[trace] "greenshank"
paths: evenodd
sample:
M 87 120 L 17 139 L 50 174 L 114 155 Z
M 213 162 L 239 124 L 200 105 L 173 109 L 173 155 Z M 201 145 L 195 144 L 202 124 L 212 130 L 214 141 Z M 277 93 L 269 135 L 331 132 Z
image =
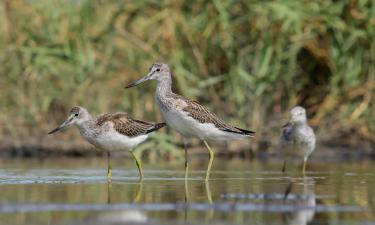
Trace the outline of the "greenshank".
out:
M 209 152 L 209 161 L 206 176 L 206 180 L 208 180 L 214 156 L 214 153 L 206 141 L 215 141 L 241 139 L 248 137 L 253 137 L 255 133 L 251 131 L 232 126 L 227 124 L 206 108 L 195 101 L 190 100 L 172 92 L 171 88 L 172 84 L 171 72 L 167 64 L 161 63 L 154 63 L 150 68 L 148 74 L 142 78 L 125 87 L 129 88 L 140 84 L 148 80 L 157 80 L 157 85 L 155 99 L 168 126 L 180 133 L 183 138 L 183 140 L 185 151 L 185 178 L 187 178 L 188 170 L 188 165 L 187 142 L 188 138 L 198 138 L 203 141 Z
M 308 158 L 315 148 L 315 135 L 313 129 L 307 124 L 306 110 L 300 106 L 295 106 L 290 112 L 290 118 L 289 122 L 282 127 L 282 134 L 280 139 L 282 150 L 285 156 L 292 155 L 297 155 L 303 157 L 303 162 L 302 173 L 305 174 L 306 164 Z M 286 164 L 286 160 L 285 158 L 282 171 L 285 172 Z
M 141 181 L 143 178 L 143 173 L 140 159 L 133 152 L 134 148 L 147 139 L 150 133 L 159 129 L 165 126 L 165 123 L 152 123 L 130 118 L 127 113 L 120 112 L 114 113 L 106 113 L 101 115 L 94 119 L 85 108 L 78 106 L 74 106 L 70 111 L 67 119 L 59 126 L 48 133 L 51 134 L 56 132 L 70 125 L 76 125 L 79 129 L 81 136 L 90 143 L 99 149 L 107 152 L 108 162 L 108 166 L 107 177 L 108 181 L 111 181 L 112 173 L 112 168 L 110 162 L 110 153 L 113 151 L 118 151 L 129 150 L 136 162 L 138 168 L 140 179 Z

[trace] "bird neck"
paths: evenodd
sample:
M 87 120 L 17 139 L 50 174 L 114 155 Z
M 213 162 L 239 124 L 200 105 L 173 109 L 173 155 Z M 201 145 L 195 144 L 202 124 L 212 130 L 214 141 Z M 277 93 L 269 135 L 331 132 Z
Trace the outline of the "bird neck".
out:
M 307 125 L 306 122 L 307 121 L 296 121 L 295 123 L 294 121 L 294 125 L 296 128 L 300 128 L 303 127 Z
M 167 76 L 169 77 L 165 77 L 162 79 L 157 81 L 157 83 L 156 94 L 160 96 L 164 96 L 170 93 L 172 93 L 171 87 L 172 85 L 172 81 L 171 76 Z
M 95 125 L 95 121 L 91 115 L 87 113 L 87 115 L 85 115 L 84 119 L 83 119 L 80 121 L 76 123 L 76 125 L 79 129 L 82 132 L 80 133 L 85 132 L 87 132 L 92 129 Z

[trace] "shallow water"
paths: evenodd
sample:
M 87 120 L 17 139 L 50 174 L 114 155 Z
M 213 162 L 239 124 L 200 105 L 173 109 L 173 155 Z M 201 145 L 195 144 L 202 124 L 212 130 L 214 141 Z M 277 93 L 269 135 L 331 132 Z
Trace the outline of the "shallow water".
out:
M 194 159 L 190 167 L 189 179 L 186 183 L 184 179 L 183 163 L 170 163 L 144 164 L 145 179 L 140 184 L 137 180 L 137 170 L 131 159 L 121 158 L 113 159 L 114 175 L 112 185 L 106 183 L 106 160 L 94 158 L 84 159 L 51 159 L 46 160 L 26 159 L 11 160 L 7 159 L 0 160 L 1 165 L 0 174 L 0 224 L 116 224 L 130 222 L 140 222 L 150 224 L 172 224 L 188 222 L 192 224 L 206 224 L 210 223 L 223 224 L 243 223 L 262 224 L 375 224 L 374 206 L 375 194 L 375 177 L 373 161 L 339 162 L 313 162 L 309 163 L 306 177 L 301 176 L 296 165 L 290 166 L 290 170 L 284 175 L 279 171 L 282 165 L 278 162 L 249 161 L 237 159 L 228 160 L 220 159 L 215 160 L 210 182 L 204 182 L 206 159 Z

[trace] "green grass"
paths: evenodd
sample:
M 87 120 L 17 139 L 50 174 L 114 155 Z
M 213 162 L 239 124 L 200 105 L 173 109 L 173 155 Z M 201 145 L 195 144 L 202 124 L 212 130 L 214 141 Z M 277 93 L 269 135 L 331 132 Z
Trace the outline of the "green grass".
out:
M 375 77 L 375 6 L 371 0 L 346 1 L 301 1 L 297 0 L 275 1 L 254 0 L 250 1 L 227 0 L 174 2 L 170 1 L 107 1 L 93 0 L 87 1 L 40 0 L 18 1 L 5 0 L 0 3 L 0 124 L 0 136 L 11 137 L 16 140 L 40 135 L 61 121 L 72 105 L 84 105 L 94 114 L 107 111 L 127 111 L 137 118 L 151 120 L 163 120 L 153 102 L 154 84 L 147 84 L 128 90 L 123 89 L 126 84 L 146 74 L 149 66 L 156 61 L 168 62 L 174 73 L 174 90 L 186 96 L 198 100 L 230 123 L 259 132 L 252 148 L 257 149 L 258 143 L 266 138 L 277 139 L 280 124 L 276 119 L 286 120 L 285 113 L 289 108 L 297 104 L 307 107 L 312 124 L 317 127 L 322 140 L 338 137 L 355 136 L 354 144 L 374 141 L 375 137 L 374 101 Z M 162 135 L 156 135 L 159 154 L 170 154 L 174 143 L 179 143 L 178 139 Z M 149 149 L 156 145 L 150 144 Z

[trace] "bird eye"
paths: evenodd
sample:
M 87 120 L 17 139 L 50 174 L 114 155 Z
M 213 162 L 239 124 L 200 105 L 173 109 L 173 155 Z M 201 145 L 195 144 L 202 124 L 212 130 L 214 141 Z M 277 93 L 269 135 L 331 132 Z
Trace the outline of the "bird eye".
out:
M 160 72 L 160 68 L 157 68 L 156 71 L 159 72 Z
M 77 117 L 79 114 L 77 113 L 73 116 Z

